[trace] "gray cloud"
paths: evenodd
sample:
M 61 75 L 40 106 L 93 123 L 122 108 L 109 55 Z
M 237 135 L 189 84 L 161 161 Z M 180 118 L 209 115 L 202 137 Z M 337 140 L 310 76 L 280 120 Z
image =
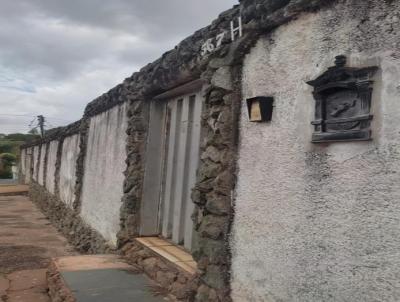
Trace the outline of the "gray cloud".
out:
M 238 0 L 205 0 L 201 1 L 189 0 L 116 0 L 110 1 L 88 0 L 17 0 L 0 0 L 0 114 L 22 114 L 30 116 L 41 113 L 59 120 L 72 121 L 80 118 L 85 105 L 94 98 L 115 85 L 141 67 L 157 58 L 164 52 L 175 46 L 179 41 L 199 28 L 207 25 L 221 12 L 236 4 Z M 0 132 L 13 132 L 5 129 L 23 126 L 20 130 L 26 130 L 26 121 L 19 118 L 5 121 L 0 115 Z

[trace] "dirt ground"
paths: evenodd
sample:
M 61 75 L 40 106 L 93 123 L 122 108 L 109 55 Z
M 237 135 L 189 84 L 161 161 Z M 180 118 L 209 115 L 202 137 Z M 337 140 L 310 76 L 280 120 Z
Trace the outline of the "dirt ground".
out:
M 45 302 L 50 301 L 47 294 L 46 273 L 46 269 L 50 262 L 50 258 L 76 254 L 73 249 L 44 216 L 33 204 L 26 196 L 0 196 L 0 301 L 9 302 Z
M 0 183 L 0 196 L 5 195 L 26 195 L 28 192 L 29 186 L 23 185 L 5 185 Z

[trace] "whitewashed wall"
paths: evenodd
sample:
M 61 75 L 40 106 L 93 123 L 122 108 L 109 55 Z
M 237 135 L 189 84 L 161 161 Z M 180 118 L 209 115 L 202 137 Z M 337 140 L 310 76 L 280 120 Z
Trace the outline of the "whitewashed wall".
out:
M 25 183 L 28 184 L 31 182 L 31 166 L 32 156 L 33 148 L 31 147 L 26 149 L 25 169 Z
M 304 14 L 299 19 L 279 28 L 270 36 L 261 39 L 245 60 L 243 72 L 243 99 L 256 96 L 275 96 L 273 119 L 270 123 L 249 123 L 245 101 L 243 102 L 240 124 L 240 146 L 232 241 L 232 296 L 234 301 L 280 301 L 284 302 L 359 301 L 368 302 L 377 301 L 400 302 L 400 185 L 400 85 L 400 39 L 399 2 L 393 2 L 393 10 L 383 10 L 378 3 L 373 7 L 362 1 L 342 1 L 334 7 L 314 14 Z M 346 54 L 350 57 L 347 65 L 356 67 L 378 65 L 381 71 L 376 75 L 372 102 L 373 126 L 373 140 L 369 142 L 355 142 L 316 144 L 310 142 L 313 129 L 310 123 L 314 118 L 314 101 L 311 88 L 305 82 L 314 79 L 332 65 L 335 55 Z M 349 7 L 342 3 L 357 3 Z
M 123 185 L 124 177 L 123 173 L 126 168 L 126 140 L 127 136 L 126 131 L 127 126 L 126 105 L 121 105 L 113 108 L 108 111 L 91 118 L 88 139 L 88 145 L 85 158 L 84 173 L 82 195 L 82 208 L 81 215 L 86 222 L 103 235 L 105 239 L 110 241 L 112 244 L 116 244 L 116 235 L 119 230 L 121 200 L 123 193 Z
M 58 146 L 59 142 L 56 140 L 52 141 L 51 141 L 49 146 L 48 153 L 47 163 L 46 174 L 46 188 L 49 192 L 54 194 L 55 190 L 55 174 L 56 168 L 57 154 Z
M 73 202 L 75 197 L 74 192 L 75 192 L 76 172 L 76 164 L 79 153 L 80 148 L 79 147 L 80 136 L 77 134 L 68 137 L 64 139 L 62 150 L 61 160 L 60 175 L 59 190 L 61 199 L 67 206 L 72 207 Z
M 45 164 L 46 148 L 46 144 L 42 144 L 40 148 L 41 148 L 40 159 L 39 169 L 38 182 L 40 185 L 44 185 L 44 172 Z
M 40 146 L 36 146 L 34 147 L 33 148 L 33 172 L 32 179 L 36 181 L 37 181 L 38 169 L 38 165 L 39 157 L 38 159 L 39 154 L 39 150 Z
M 20 163 L 21 171 L 20 171 L 22 175 L 25 175 L 26 173 L 26 149 L 22 149 L 20 155 Z

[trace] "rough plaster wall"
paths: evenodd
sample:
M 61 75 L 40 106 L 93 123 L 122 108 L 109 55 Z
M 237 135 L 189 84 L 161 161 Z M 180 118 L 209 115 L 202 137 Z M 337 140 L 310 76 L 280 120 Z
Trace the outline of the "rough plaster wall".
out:
M 46 182 L 46 187 L 49 192 L 53 194 L 55 193 L 55 175 L 56 167 L 57 155 L 58 145 L 59 143 L 56 139 L 55 141 L 51 141 L 50 144 L 48 152 L 49 152 L 47 161 Z
M 80 149 L 79 144 L 80 137 L 77 133 L 76 135 L 70 136 L 64 139 L 62 150 L 61 160 L 60 175 L 60 182 L 59 187 L 61 200 L 69 207 L 71 208 L 75 197 L 74 194 L 75 190 L 76 174 L 76 164 Z
M 37 146 L 33 147 L 33 173 L 32 178 L 36 181 L 37 181 L 38 169 L 38 160 L 39 150 L 40 146 Z
M 293 22 L 276 30 L 272 36 L 261 39 L 245 60 L 243 79 L 243 99 L 259 95 L 276 97 L 272 123 L 249 123 L 247 109 L 243 101 L 240 125 L 240 144 L 235 214 L 232 239 L 232 296 L 234 301 L 400 301 L 400 122 L 400 87 L 398 81 L 400 77 L 400 34 L 399 17 L 400 5 L 395 1 L 389 9 L 383 1 L 353 1 L 360 4 L 340 4 L 331 10 L 305 15 Z M 350 66 L 379 65 L 382 72 L 375 77 L 373 101 L 373 140 L 369 142 L 351 142 L 314 145 L 310 143 L 314 110 L 314 101 L 311 94 L 312 89 L 304 82 L 315 78 L 333 64 L 334 55 L 350 54 Z
M 92 227 L 102 234 L 106 240 L 109 240 L 111 244 L 116 244 L 116 235 L 119 230 L 120 216 L 121 198 L 123 194 L 123 186 L 126 155 L 126 133 L 127 123 L 126 110 L 127 106 L 124 104 L 115 107 L 105 112 L 91 118 L 88 139 L 87 154 L 86 152 L 82 194 L 82 207 L 81 214 L 84 220 Z
M 44 185 L 43 176 L 44 178 L 44 168 L 45 162 L 46 148 L 46 144 L 42 144 L 41 147 L 40 160 L 39 171 L 38 182 L 40 185 Z

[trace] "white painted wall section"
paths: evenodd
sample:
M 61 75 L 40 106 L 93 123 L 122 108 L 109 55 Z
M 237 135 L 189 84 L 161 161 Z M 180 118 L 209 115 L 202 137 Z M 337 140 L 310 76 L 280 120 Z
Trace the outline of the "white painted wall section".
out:
M 33 148 L 31 147 L 26 149 L 25 169 L 25 183 L 28 184 L 31 182 L 31 168 L 32 156 Z
M 81 216 L 88 224 L 99 232 L 106 240 L 115 245 L 117 240 L 116 236 L 119 230 L 121 199 L 123 195 L 123 185 L 124 177 L 123 173 L 126 168 L 126 141 L 127 117 L 126 115 L 127 105 L 123 104 L 115 107 L 105 112 L 91 118 L 88 139 L 88 145 L 85 160 L 85 172 L 83 180 L 82 199 L 82 207 Z
M 246 105 L 243 100 L 240 124 L 240 139 L 233 233 L 231 240 L 232 254 L 232 296 L 234 301 L 305 301 L 309 302 L 364 301 L 399 301 L 400 293 L 400 223 L 400 185 L 400 96 L 399 81 L 400 77 L 399 24 L 397 15 L 400 5 L 396 1 L 396 9 L 384 12 L 380 7 L 361 2 L 344 1 L 331 8 L 308 14 L 302 14 L 299 19 L 279 28 L 270 36 L 262 38 L 245 59 L 243 73 L 243 99 L 258 96 L 274 96 L 275 100 L 273 117 L 270 123 L 249 123 Z M 305 82 L 316 78 L 333 64 L 335 55 L 348 55 L 348 65 L 354 67 L 379 66 L 380 70 L 375 78 L 371 112 L 374 116 L 372 127 L 373 140 L 369 142 L 353 142 L 322 144 L 311 144 L 313 127 L 310 123 L 314 118 L 314 101 L 311 88 Z
M 80 139 L 80 135 L 76 134 L 65 138 L 63 143 L 61 160 L 60 175 L 59 190 L 61 199 L 67 206 L 71 208 L 73 204 L 75 198 L 74 191 L 75 193 L 76 171 L 76 164 L 80 149 L 79 145 Z
M 44 184 L 44 172 L 45 164 L 46 148 L 47 144 L 42 144 L 40 148 L 41 148 L 40 161 L 39 168 L 38 183 L 43 186 Z
M 57 153 L 59 141 L 55 140 L 57 141 L 51 141 L 50 144 L 48 152 L 49 152 L 47 161 L 46 178 L 46 188 L 50 193 L 54 194 L 55 190 L 55 173 L 56 169 Z
M 20 155 L 20 162 L 21 170 L 21 174 L 24 175 L 26 174 L 26 149 L 22 149 Z
M 37 181 L 38 169 L 38 163 L 39 157 L 38 159 L 39 154 L 39 150 L 40 146 L 36 146 L 34 147 L 33 148 L 33 172 L 32 179 L 36 181 Z

